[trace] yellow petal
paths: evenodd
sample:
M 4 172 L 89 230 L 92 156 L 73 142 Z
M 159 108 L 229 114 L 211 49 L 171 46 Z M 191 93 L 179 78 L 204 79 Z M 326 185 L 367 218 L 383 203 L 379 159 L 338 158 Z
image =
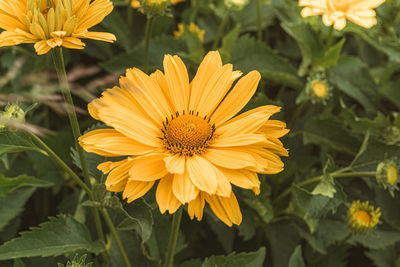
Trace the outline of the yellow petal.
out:
M 175 174 L 173 180 L 172 186 L 172 190 L 177 199 L 183 204 L 185 204 L 193 200 L 197 197 L 199 193 L 199 189 L 193 184 L 189 176 L 189 172 L 185 172 L 183 175 Z
M 190 217 L 193 221 L 194 217 L 196 217 L 198 221 L 201 221 L 203 216 L 203 210 L 205 205 L 204 194 L 205 193 L 200 192 L 196 199 L 192 200 L 188 205 L 188 213 Z
M 140 181 L 153 181 L 161 178 L 168 174 L 168 170 L 166 169 L 164 159 L 168 155 L 160 153 L 153 153 L 142 156 L 136 157 L 133 161 L 134 164 L 130 171 L 129 176 L 130 174 L 130 179 Z
M 124 190 L 123 195 L 123 199 L 127 198 L 128 203 L 133 201 L 141 197 L 149 191 L 154 184 L 154 181 L 149 182 L 145 182 L 129 180 L 128 181 Z
M 266 139 L 263 135 L 259 134 L 236 134 L 238 135 L 230 136 L 219 136 L 215 139 L 210 147 L 217 148 L 227 147 L 242 146 L 258 143 L 267 141 L 266 140 Z
M 164 158 L 165 165 L 169 173 L 180 174 L 182 175 L 184 173 L 185 169 L 186 160 L 185 156 L 181 156 L 177 154 L 175 155 L 169 156 Z
M 172 191 L 172 181 L 173 177 L 170 173 L 168 175 L 162 178 L 159 183 L 157 188 L 156 195 L 156 200 L 158 204 L 161 213 L 163 214 L 167 211 L 171 214 L 175 212 L 181 205 L 179 201 L 175 196 Z
M 79 138 L 79 144 L 88 152 L 92 152 L 100 155 L 107 156 L 120 156 L 141 155 L 149 152 L 155 148 L 147 146 L 132 139 L 127 137 L 119 132 L 113 129 L 98 129 L 89 132 Z
M 242 220 L 242 216 L 239 205 L 235 196 L 233 192 L 232 192 L 230 197 L 226 198 L 227 197 L 222 197 L 215 195 L 210 195 L 206 194 L 205 197 L 206 201 L 209 203 L 210 207 L 216 216 L 229 226 L 231 226 L 234 224 L 239 225 Z
M 220 171 L 226 176 L 230 183 L 241 188 L 254 190 L 255 188 L 259 189 L 260 183 L 257 173 L 251 171 L 245 170 L 235 170 L 223 168 L 219 168 Z
M 218 166 L 231 169 L 240 169 L 252 166 L 255 166 L 255 161 L 254 157 L 250 154 L 245 152 L 238 149 L 237 150 L 231 149 L 224 149 L 220 148 L 216 149 L 209 148 L 203 155 L 203 157 L 212 163 Z
M 218 51 L 210 51 L 205 57 L 201 63 L 195 76 L 191 83 L 191 94 L 190 99 L 189 110 L 196 110 L 198 106 L 203 93 L 206 86 L 208 82 L 211 78 L 222 66 L 222 61 L 220 55 Z
M 111 170 L 107 177 L 105 184 L 108 190 L 111 191 L 115 192 L 114 187 L 124 181 L 126 182 L 127 181 L 129 176 L 129 172 L 133 165 L 133 161 L 131 159 L 127 159 L 122 162 L 120 162 L 119 166 L 118 166 Z
M 198 155 L 196 155 L 187 158 L 187 163 L 186 167 L 192 182 L 199 190 L 206 192 L 210 194 L 214 194 L 217 190 L 218 182 L 214 169 L 210 162 Z
M 168 95 L 173 105 L 175 111 L 181 112 L 183 111 L 187 112 L 189 101 L 189 80 L 188 73 L 186 67 L 180 58 L 177 56 L 166 55 L 164 58 L 164 66 L 165 78 L 167 82 L 168 86 Z
M 254 94 L 256 92 L 258 84 L 261 78 L 261 77 L 258 71 L 253 71 L 248 74 L 239 80 L 233 89 L 231 90 L 212 116 L 212 120 L 216 125 L 217 127 L 237 114 L 248 102 Z

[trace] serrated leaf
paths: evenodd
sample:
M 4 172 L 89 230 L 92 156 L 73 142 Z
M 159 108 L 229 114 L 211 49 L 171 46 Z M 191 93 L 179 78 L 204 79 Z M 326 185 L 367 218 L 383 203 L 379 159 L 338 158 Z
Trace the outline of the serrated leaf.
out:
M 333 198 L 333 197 L 336 192 L 335 185 L 332 176 L 328 174 L 324 174 L 323 177 L 322 181 L 315 187 L 311 193 L 314 195 L 320 195 L 325 196 L 329 198 Z
M 257 41 L 255 39 L 248 36 L 244 36 L 239 38 L 231 54 L 231 62 L 235 68 L 244 72 L 249 72 L 253 70 L 258 70 L 264 78 L 273 81 L 278 84 L 282 84 L 292 86 L 298 88 L 300 88 L 304 85 L 297 75 L 296 71 L 290 63 L 284 58 L 280 56 L 265 44 Z
M 389 247 L 381 250 L 372 250 L 365 252 L 365 255 L 369 258 L 374 262 L 376 266 L 381 267 L 392 267 L 396 266 L 396 251 L 393 247 Z
M 343 46 L 345 42 L 345 38 L 344 38 L 336 44 L 331 47 L 326 51 L 324 56 L 321 58 L 316 60 L 315 63 L 316 66 L 326 69 L 328 68 L 336 65 L 339 59 Z
M 359 58 L 348 56 L 342 56 L 335 67 L 331 68 L 329 74 L 329 81 L 344 93 L 358 102 L 369 112 L 374 112 L 378 104 L 379 98 L 377 91 L 377 86 L 371 76 L 365 63 L 362 62 Z
M 35 190 L 34 188 L 20 188 L 13 192 L 13 193 L 1 198 L 0 199 L 0 231 L 14 218 L 22 211 L 26 201 L 29 199 Z
M 352 244 L 357 243 L 358 243 L 368 248 L 377 250 L 382 249 L 395 244 L 396 243 L 400 241 L 400 233 L 391 231 L 376 230 L 365 235 L 354 235 L 350 238 L 348 242 Z
M 72 253 L 79 251 L 86 251 L 92 253 L 98 254 L 104 250 L 104 245 L 99 241 L 93 242 L 90 237 L 90 234 L 86 226 L 78 222 L 70 216 L 60 215 L 57 217 L 50 217 L 50 220 L 39 225 L 40 226 L 31 228 L 32 231 L 22 232 L 20 237 L 15 238 L 3 244 L 0 248 L 0 260 L 14 259 L 17 258 L 42 256 L 40 257 L 57 256 Z
M 115 211 L 114 218 L 113 217 L 114 224 L 119 231 L 124 231 L 135 230 L 139 235 L 145 243 L 150 237 L 152 232 L 153 221 L 153 217 L 151 212 L 151 208 L 144 199 L 139 199 L 127 205 L 123 206 L 118 197 L 114 196 L 115 197 L 108 197 L 103 200 L 102 206 L 109 208 Z
M 193 62 L 197 64 L 199 64 L 203 58 L 204 52 L 203 44 L 199 37 L 197 33 L 190 31 L 189 26 L 185 24 L 184 27 L 184 37 L 189 53 L 187 57 Z
M 303 259 L 302 254 L 302 250 L 300 245 L 295 248 L 295 249 L 289 260 L 289 267 L 306 267 L 306 266 Z
M 264 246 L 255 252 L 245 253 L 233 253 L 227 256 L 212 256 L 209 258 L 207 258 L 201 266 L 204 267 L 216 267 L 214 266 L 223 267 L 262 267 L 265 258 L 266 250 Z
M 53 183 L 35 178 L 35 177 L 25 175 L 21 175 L 17 177 L 13 178 L 6 178 L 4 175 L 0 174 L 0 198 L 4 197 L 8 194 L 21 187 L 49 187 L 53 186 Z
M 231 58 L 231 54 L 236 45 L 237 40 L 239 36 L 241 26 L 242 25 L 238 24 L 222 39 L 222 45 L 220 50 L 219 48 L 219 51 L 224 62 L 229 62 Z

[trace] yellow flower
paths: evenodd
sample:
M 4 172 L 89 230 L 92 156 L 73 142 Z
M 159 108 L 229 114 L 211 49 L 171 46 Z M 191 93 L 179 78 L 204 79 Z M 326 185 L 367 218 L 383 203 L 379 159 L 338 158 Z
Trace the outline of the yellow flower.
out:
M 139 0 L 131 0 L 131 4 L 132 8 L 140 8 L 141 5 Z M 177 4 L 177 3 L 185 1 L 186 0 L 169 0 L 169 2 L 171 2 L 173 4 Z M 151 3 L 153 1 L 161 1 L 159 0 L 146 0 L 149 1 Z
M 204 41 L 204 37 L 205 31 L 200 29 L 195 23 L 191 22 L 189 25 L 189 31 L 197 35 L 200 41 L 202 42 Z M 179 38 L 183 36 L 184 34 L 184 27 L 182 23 L 179 23 L 178 26 L 178 30 L 173 32 L 175 33 L 174 34 L 175 38 Z
M 157 71 L 149 76 L 135 68 L 127 70 L 126 76 L 120 78 L 120 87 L 115 87 L 104 92 L 101 98 L 93 100 L 88 106 L 91 116 L 113 128 L 93 130 L 79 138 L 80 145 L 87 151 L 108 157 L 127 156 L 124 160 L 117 162 L 108 162 L 100 164 L 98 168 L 105 173 L 109 173 L 106 182 L 107 189 L 116 192 L 123 191 L 123 196 L 130 202 L 142 196 L 159 180 L 156 193 L 156 199 L 161 213 L 173 213 L 183 204 L 188 204 L 188 212 L 191 218 L 202 219 L 205 200 L 217 216 L 225 223 L 230 226 L 241 223 L 242 215 L 231 184 L 259 193 L 260 183 L 256 173 L 273 174 L 282 172 L 284 165 L 279 156 L 287 156 L 288 152 L 278 139 L 287 133 L 286 124 L 277 120 L 269 120 L 270 116 L 280 111 L 279 107 L 270 105 L 262 106 L 234 117 L 247 103 L 255 92 L 261 77 L 257 71 L 252 71 L 239 80 L 231 91 L 232 84 L 241 76 L 241 72 L 234 71 L 231 64 L 223 65 L 219 52 L 210 52 L 201 63 L 194 78 L 190 83 L 187 70 L 181 59 L 177 56 L 166 55 L 164 59 L 164 72 Z
M 318 15 L 322 15 L 323 22 L 326 26 L 330 26 L 333 24 L 335 29 L 342 30 L 346 25 L 346 19 L 347 19 L 366 28 L 370 28 L 376 24 L 376 12 L 372 10 L 382 4 L 386 0 L 299 0 L 299 5 L 304 7 L 301 13 L 303 17 Z
M 88 29 L 99 23 L 114 9 L 111 0 L 96 0 L 92 2 L 91 0 L 13 0 L 11 1 L 1 1 L 0 8 L 0 28 L 5 30 L 0 35 L 0 46 L 11 46 L 23 43 L 34 43 L 35 50 L 39 55 L 47 53 L 52 48 L 64 46 L 63 47 L 75 49 L 83 49 L 85 45 L 79 38 L 86 38 L 112 42 L 116 40 L 115 36 L 111 33 L 97 32 L 89 32 Z
M 374 228 L 379 222 L 381 214 L 379 208 L 376 209 L 372 206 L 370 206 L 368 201 L 362 202 L 358 200 L 353 202 L 348 212 L 348 223 L 350 227 L 355 233 L 364 234 L 368 232 Z

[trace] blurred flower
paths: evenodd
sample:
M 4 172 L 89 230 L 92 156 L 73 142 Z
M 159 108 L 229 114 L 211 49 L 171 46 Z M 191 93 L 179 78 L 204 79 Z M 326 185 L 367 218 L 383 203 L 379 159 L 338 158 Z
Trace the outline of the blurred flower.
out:
M 126 77 L 121 77 L 120 85 L 103 93 L 102 97 L 91 102 L 88 107 L 90 113 L 95 119 L 100 120 L 114 129 L 100 129 L 92 131 L 79 138 L 79 142 L 86 151 L 108 157 L 127 156 L 124 160 L 116 162 L 104 162 L 97 167 L 105 173 L 109 173 L 106 182 L 107 189 L 116 192 L 123 191 L 123 196 L 130 202 L 143 196 L 159 180 L 156 193 L 156 199 L 161 213 L 173 213 L 183 204 L 188 203 L 188 212 L 191 218 L 202 219 L 204 206 L 206 200 L 215 214 L 225 223 L 230 226 L 241 223 L 242 217 L 238 202 L 233 192 L 231 184 L 260 193 L 260 183 L 257 173 L 274 174 L 281 172 L 285 166 L 279 156 L 287 156 L 288 152 L 283 146 L 279 139 L 287 133 L 286 124 L 277 120 L 269 120 L 270 116 L 280 111 L 280 107 L 269 105 L 259 107 L 234 117 L 247 103 L 255 92 L 261 77 L 257 71 L 252 71 L 238 81 L 231 91 L 231 86 L 242 74 L 238 71 L 234 71 L 231 64 L 223 65 L 219 52 L 210 52 L 204 59 L 191 83 L 185 65 L 178 56 L 166 55 L 164 59 L 164 72 L 157 71 L 149 76 L 135 68 L 127 70 Z
M 326 26 L 330 26 L 333 24 L 335 29 L 342 30 L 346 25 L 346 18 L 361 26 L 366 28 L 370 28 L 376 24 L 376 14 L 373 9 L 382 4 L 386 0 L 299 0 L 299 5 L 304 7 L 301 14 L 304 17 L 319 15 L 323 15 L 323 22 Z
M 390 160 L 386 160 L 378 164 L 377 169 L 377 179 L 378 183 L 382 185 L 385 189 L 388 189 L 391 195 L 394 196 L 394 191 L 399 189 L 397 185 L 398 183 L 398 165 L 395 160 L 391 159 Z
M 368 201 L 362 202 L 358 200 L 353 202 L 348 212 L 348 224 L 354 233 L 363 234 L 367 233 L 371 230 L 378 224 L 381 214 L 379 208 L 376 209 L 372 206 L 370 206 Z
M 130 1 L 131 3 L 132 8 L 139 8 L 141 7 L 140 0 L 131 0 L 127 0 L 128 3 Z M 176 4 L 180 2 L 184 2 L 186 0 L 167 0 L 173 4 Z M 157 2 L 157 1 L 159 2 L 160 0 L 148 0 L 146 1 L 153 2 Z
M 12 1 L 2 1 L 0 7 L 0 28 L 5 30 L 0 35 L 0 46 L 11 46 L 23 43 L 34 43 L 35 50 L 39 55 L 47 53 L 50 49 L 61 46 L 74 49 L 83 49 L 85 45 L 79 38 L 86 38 L 112 42 L 116 40 L 115 36 L 111 33 L 99 32 L 89 32 L 88 29 L 99 23 L 114 9 L 111 0 L 96 0 L 92 2 L 89 0 L 14 0 Z
M 23 109 L 16 104 L 12 104 L 6 106 L 3 112 L 0 112 L 0 128 L 1 130 L 5 129 L 9 126 L 7 125 L 9 121 L 13 121 L 19 123 L 24 123 L 25 121 L 25 113 Z
M 399 127 L 392 125 L 388 126 L 382 131 L 381 137 L 384 142 L 385 143 L 389 145 L 395 145 L 399 143 L 400 143 L 400 131 Z
M 195 23 L 191 22 L 189 25 L 189 31 L 197 35 L 200 41 L 202 42 L 204 41 L 204 37 L 205 31 L 200 29 Z M 179 25 L 178 23 L 178 30 L 173 32 L 175 33 L 174 34 L 175 38 L 179 38 L 183 36 L 184 34 L 184 26 L 181 22 Z
M 243 9 L 245 6 L 249 4 L 250 0 L 225 0 L 225 5 L 226 5 L 228 9 L 233 10 L 239 11 Z

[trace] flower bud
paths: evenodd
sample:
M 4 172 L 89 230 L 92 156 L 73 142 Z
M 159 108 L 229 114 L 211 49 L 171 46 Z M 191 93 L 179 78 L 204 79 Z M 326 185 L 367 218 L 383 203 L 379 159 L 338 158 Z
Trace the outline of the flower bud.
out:
M 369 201 L 361 202 L 358 200 L 353 202 L 348 212 L 348 224 L 352 231 L 356 234 L 365 234 L 372 230 L 379 222 L 380 217 L 381 215 L 379 207 L 375 209 L 373 206 L 369 205 Z
M 11 104 L 13 105 L 7 105 L 2 113 L 1 111 L 0 114 L 0 130 L 5 130 L 5 129 L 9 130 L 13 127 L 9 127 L 12 121 L 13 122 L 24 123 L 25 121 L 25 111 L 16 104 Z
M 376 179 L 377 177 L 377 182 L 390 192 L 391 195 L 394 196 L 394 191 L 399 190 L 398 185 L 397 187 L 398 181 L 398 165 L 395 160 L 386 160 L 378 164 L 376 173 L 377 171 Z
M 250 0 L 225 0 L 225 4 L 229 10 L 238 11 L 242 10 L 243 8 L 249 4 Z
M 156 15 L 160 15 L 160 16 L 164 15 L 167 10 L 168 5 L 169 1 L 167 0 L 141 0 L 140 10 L 149 17 L 152 17 Z

